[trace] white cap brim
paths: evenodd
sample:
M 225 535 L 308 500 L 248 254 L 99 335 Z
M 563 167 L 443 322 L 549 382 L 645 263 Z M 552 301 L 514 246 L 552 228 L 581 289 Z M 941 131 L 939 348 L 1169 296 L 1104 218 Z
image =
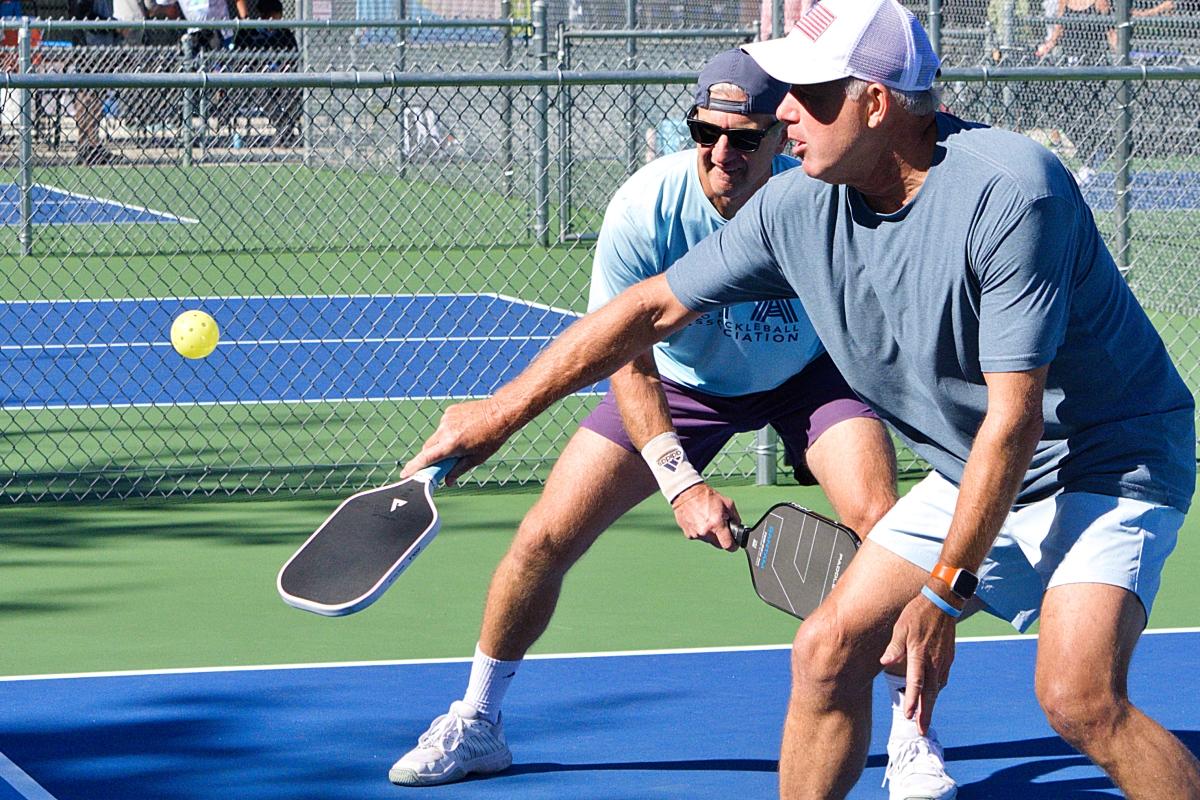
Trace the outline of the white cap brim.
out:
M 813 41 L 794 32 L 786 37 L 743 45 L 742 50 L 752 57 L 765 72 L 777 80 L 796 85 L 819 84 L 851 77 L 843 65 L 830 63 L 827 55 L 817 51 Z

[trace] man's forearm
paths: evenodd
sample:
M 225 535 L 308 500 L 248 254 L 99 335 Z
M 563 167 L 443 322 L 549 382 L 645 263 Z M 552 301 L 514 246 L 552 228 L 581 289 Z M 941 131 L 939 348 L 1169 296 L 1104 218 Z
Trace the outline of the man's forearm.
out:
M 976 571 L 994 541 L 1015 500 L 1043 430 L 1043 420 L 1040 407 L 1041 389 L 1040 384 L 1036 391 L 1003 408 L 989 411 L 978 431 L 965 468 L 955 512 L 941 555 L 942 563 Z
M 995 539 L 1018 493 L 1038 438 L 1034 430 L 1040 431 L 1041 425 L 1029 426 L 1025 431 L 1008 429 L 989 431 L 986 421 L 978 433 L 965 469 L 950 530 L 942 550 L 941 561 L 953 566 L 977 570 Z
M 662 388 L 662 383 L 651 353 L 647 350 L 611 375 L 611 386 L 625 428 L 634 446 L 640 451 L 652 438 L 673 429 L 669 406 Z

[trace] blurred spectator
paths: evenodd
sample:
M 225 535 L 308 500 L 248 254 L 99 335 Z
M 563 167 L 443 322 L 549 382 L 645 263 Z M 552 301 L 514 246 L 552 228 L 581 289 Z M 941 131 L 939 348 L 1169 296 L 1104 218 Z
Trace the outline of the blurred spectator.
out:
M 117 157 L 100 142 L 100 130 L 103 113 L 103 93 L 93 89 L 77 89 L 74 93 L 74 115 L 78 137 L 75 161 L 82 164 L 97 164 L 112 163 Z M 114 57 L 122 38 L 120 32 L 113 30 L 81 30 L 74 33 L 73 44 L 81 49 L 73 60 L 75 69 L 82 72 L 94 72 L 105 71 L 105 61 Z M 113 0 L 69 0 L 68 13 L 72 20 L 115 20 Z
M 234 42 L 234 49 L 241 50 L 298 51 L 298 43 L 291 29 L 284 28 L 248 28 L 237 31 Z M 257 15 L 253 18 L 268 20 L 281 20 L 283 16 L 281 0 L 257 0 L 252 11 Z M 239 0 L 239 6 L 245 4 L 246 0 Z
M 784 24 L 781 28 L 782 35 L 787 35 L 794 23 L 801 17 L 811 4 L 813 0 L 784 0 Z M 765 40 L 772 38 L 773 26 L 773 0 L 761 0 L 759 38 Z
M 247 67 L 262 72 L 289 72 L 295 69 L 298 44 L 293 32 L 286 28 L 249 28 L 239 30 L 234 40 L 234 49 L 240 51 L 261 51 L 264 57 L 247 63 Z M 271 88 L 256 94 L 257 98 L 265 96 L 265 111 L 275 131 L 273 144 L 283 146 L 294 144 L 299 139 L 299 127 L 302 104 L 301 92 L 293 88 Z M 254 10 L 260 19 L 279 20 L 283 17 L 282 0 L 257 0 Z
M 199 22 L 231 19 L 227 0 L 154 0 L 147 7 L 148 16 L 159 18 L 182 19 L 193 22 Z M 228 30 L 206 29 L 190 29 L 186 35 L 185 49 L 194 54 L 205 51 L 218 50 L 225 48 L 230 33 Z
M 1054 53 L 1066 61 L 1074 63 L 1093 64 L 1107 60 L 1107 53 L 1117 51 L 1116 27 L 1081 22 L 1077 24 L 1064 25 L 1060 23 L 1049 26 L 1046 39 L 1034 51 L 1038 58 L 1045 58 Z M 1060 18 L 1100 15 L 1110 16 L 1113 12 L 1111 0 L 1058 0 L 1052 16 Z M 1175 7 L 1175 0 L 1163 0 L 1152 7 L 1132 10 L 1131 17 L 1149 17 L 1171 12 Z

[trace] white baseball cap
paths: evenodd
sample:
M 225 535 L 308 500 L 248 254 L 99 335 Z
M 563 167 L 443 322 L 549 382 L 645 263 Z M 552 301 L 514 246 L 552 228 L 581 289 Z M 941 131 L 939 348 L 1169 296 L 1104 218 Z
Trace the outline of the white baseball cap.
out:
M 790 84 L 814 84 L 854 77 L 904 91 L 922 91 L 930 88 L 938 72 L 940 64 L 926 33 L 915 17 L 896 0 L 818 0 L 794 25 L 787 37 L 745 45 L 743 49 L 772 77 Z

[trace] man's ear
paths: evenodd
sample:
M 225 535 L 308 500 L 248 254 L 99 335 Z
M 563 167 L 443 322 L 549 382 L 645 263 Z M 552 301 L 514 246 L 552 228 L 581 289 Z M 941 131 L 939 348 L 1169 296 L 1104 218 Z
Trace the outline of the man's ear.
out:
M 887 87 L 880 83 L 873 82 L 868 84 L 863 94 L 863 111 L 868 128 L 878 128 L 883 124 L 892 110 L 892 97 Z

